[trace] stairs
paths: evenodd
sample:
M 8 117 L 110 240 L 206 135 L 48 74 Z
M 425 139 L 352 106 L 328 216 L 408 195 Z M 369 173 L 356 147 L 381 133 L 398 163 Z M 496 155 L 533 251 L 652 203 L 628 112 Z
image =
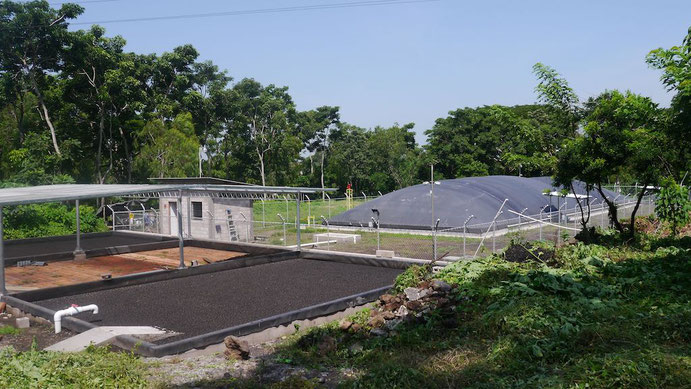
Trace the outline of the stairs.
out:
M 226 209 L 227 225 L 230 241 L 239 241 L 239 240 L 236 228 L 233 220 L 232 213 L 231 209 Z

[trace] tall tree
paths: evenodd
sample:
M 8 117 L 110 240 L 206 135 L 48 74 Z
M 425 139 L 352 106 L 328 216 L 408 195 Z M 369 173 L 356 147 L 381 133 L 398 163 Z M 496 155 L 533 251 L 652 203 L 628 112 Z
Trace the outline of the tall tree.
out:
M 324 176 L 326 155 L 329 149 L 331 132 L 340 121 L 339 107 L 322 106 L 313 110 L 301 112 L 298 117 L 301 135 L 305 141 L 306 148 L 308 152 L 313 153 L 309 156 L 310 160 L 310 166 L 312 169 L 312 154 L 318 155 L 320 159 L 320 182 L 321 188 L 325 188 L 325 183 Z
M 236 94 L 235 104 L 237 108 L 237 114 L 233 121 L 233 125 L 236 129 L 236 134 L 245 134 L 249 139 L 258 160 L 261 185 L 267 185 L 267 171 L 269 163 L 268 159 L 275 153 L 279 153 L 285 137 L 290 136 L 295 136 L 295 107 L 286 87 L 278 87 L 274 85 L 263 86 L 258 82 L 252 79 L 244 79 L 233 87 Z
M 60 72 L 68 40 L 68 20 L 75 18 L 83 12 L 83 8 L 76 4 L 64 3 L 59 10 L 52 9 L 46 1 L 33 1 L 21 3 L 6 0 L 0 3 L 0 71 L 16 80 L 29 86 L 37 98 L 41 114 L 50 132 L 53 147 L 56 154 L 61 154 L 54 125 L 47 105 L 45 92 L 52 74 Z
M 159 119 L 154 119 L 147 123 L 138 133 L 136 138 L 139 146 L 139 153 L 135 160 L 135 165 L 139 171 L 141 178 L 150 177 L 182 177 L 193 176 L 196 171 L 199 145 L 194 129 L 191 114 L 179 114 L 169 125 Z

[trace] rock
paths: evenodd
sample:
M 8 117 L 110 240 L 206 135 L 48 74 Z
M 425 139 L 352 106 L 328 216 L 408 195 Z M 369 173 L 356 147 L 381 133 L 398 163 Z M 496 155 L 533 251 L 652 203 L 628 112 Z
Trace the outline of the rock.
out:
M 240 339 L 234 336 L 229 336 L 224 339 L 224 343 L 226 347 L 224 354 L 228 359 L 244 360 L 249 359 L 250 355 L 250 350 L 248 342 Z
M 361 325 L 357 323 L 353 323 L 353 324 L 350 328 L 351 331 L 354 332 L 359 332 L 362 328 L 362 326 Z
M 344 331 L 346 331 L 351 328 L 353 324 L 351 321 L 345 320 L 339 324 L 339 328 Z
M 395 318 L 396 316 L 393 312 L 389 311 L 385 311 L 381 313 L 381 316 L 386 320 L 390 320 Z
M 383 329 L 379 328 L 374 328 L 370 331 L 370 335 L 374 336 L 381 337 L 387 336 L 387 331 Z
M 408 310 L 415 311 L 421 310 L 423 306 L 422 302 L 418 301 L 410 301 L 406 303 L 405 306 Z
M 451 285 L 443 281 L 439 280 L 433 280 L 430 285 L 433 290 L 440 292 L 446 293 L 450 291 L 451 291 L 452 287 Z
M 395 302 L 396 296 L 389 294 L 385 294 L 381 296 L 380 297 L 379 299 L 382 305 L 391 304 L 389 303 Z
M 392 302 L 384 305 L 381 309 L 384 311 L 396 311 L 401 305 L 401 303 L 399 302 Z
M 402 319 L 398 318 L 388 321 L 387 321 L 385 325 L 387 329 L 391 331 L 392 330 L 396 329 L 403 321 Z
M 4 312 L 6 308 L 6 303 L 4 302 L 0 302 L 0 313 L 4 313 Z
M 441 298 L 437 300 L 438 305 L 441 306 L 446 305 L 451 301 L 447 298 Z
M 451 317 L 443 320 L 442 325 L 446 328 L 450 329 L 458 327 L 458 321 L 455 317 Z
M 404 292 L 406 296 L 409 301 L 415 301 L 423 298 L 429 295 L 431 291 L 428 289 L 422 289 L 414 288 L 410 287 L 412 288 L 405 288 Z
M 409 313 L 409 312 L 405 305 L 401 305 L 397 311 L 395 313 L 396 316 L 401 317 L 407 316 Z
M 357 342 L 353 344 L 348 348 L 351 353 L 359 353 L 363 351 L 363 347 L 361 343 Z
M 368 323 L 371 327 L 375 328 L 380 327 L 385 324 L 385 319 L 381 314 L 377 314 L 377 315 L 371 318 Z
M 336 341 L 334 338 L 329 336 L 325 336 L 322 341 L 321 341 L 317 347 L 319 355 L 324 356 L 333 351 L 336 349 Z
M 30 326 L 30 319 L 27 317 L 18 317 L 20 318 L 16 318 L 15 324 L 16 328 L 22 329 L 25 328 L 29 328 Z

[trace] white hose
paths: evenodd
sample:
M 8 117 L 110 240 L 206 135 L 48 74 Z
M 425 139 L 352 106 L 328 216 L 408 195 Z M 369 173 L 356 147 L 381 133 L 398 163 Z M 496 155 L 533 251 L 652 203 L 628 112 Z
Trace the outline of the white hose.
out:
M 71 316 L 82 312 L 89 311 L 93 311 L 93 314 L 98 314 L 99 309 L 97 305 L 92 304 L 90 305 L 82 306 L 78 306 L 74 305 L 69 308 L 61 310 L 55 312 L 54 316 L 55 332 L 56 334 L 61 332 L 61 321 L 63 316 Z

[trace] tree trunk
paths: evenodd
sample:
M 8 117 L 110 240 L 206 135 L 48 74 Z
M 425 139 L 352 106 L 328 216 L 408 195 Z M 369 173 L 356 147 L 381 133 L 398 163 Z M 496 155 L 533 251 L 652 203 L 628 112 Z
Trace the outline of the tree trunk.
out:
M 99 125 L 97 153 L 96 158 L 97 176 L 99 184 L 103 184 L 104 180 L 101 169 L 102 169 L 101 163 L 102 155 L 102 148 L 104 128 L 105 124 L 104 120 L 104 116 L 101 109 L 99 107 Z
M 600 194 L 605 202 L 607 203 L 610 215 L 610 219 L 616 228 L 620 233 L 624 233 L 624 229 L 622 225 L 618 220 L 618 213 L 616 205 L 611 200 L 607 198 L 603 190 L 602 189 L 600 184 L 598 184 L 597 189 Z
M 321 162 L 321 180 L 322 196 L 322 200 L 326 199 L 325 198 L 325 192 L 322 190 L 325 188 L 324 181 L 324 166 L 325 154 L 323 150 L 322 149 Z
M 639 193 L 637 197 L 637 201 L 633 211 L 632 210 L 629 227 L 630 231 L 630 236 L 633 237 L 635 233 L 635 220 L 636 214 L 638 210 L 643 197 L 644 197 L 648 184 L 646 181 L 643 186 L 643 190 Z
M 31 76 L 30 79 L 40 107 L 43 112 L 43 117 L 50 130 L 51 134 L 52 141 L 55 151 L 58 156 L 62 156 L 57 142 L 55 129 L 49 115 L 49 113 L 44 101 L 43 96 L 35 80 L 34 74 L 30 72 Z
M 265 174 L 264 157 L 263 153 L 260 152 L 259 148 L 256 148 L 256 152 L 257 152 L 260 163 L 260 174 L 261 176 L 262 186 L 266 186 Z

